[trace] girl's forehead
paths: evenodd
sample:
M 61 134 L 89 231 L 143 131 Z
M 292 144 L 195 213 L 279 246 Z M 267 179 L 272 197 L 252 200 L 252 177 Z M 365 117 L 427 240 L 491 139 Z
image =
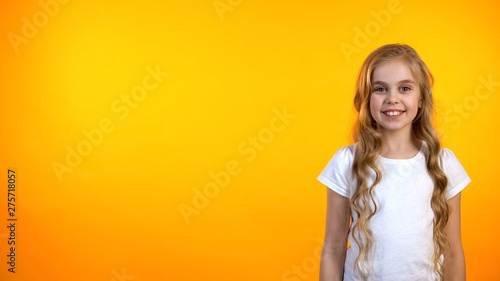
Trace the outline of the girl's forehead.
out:
M 393 60 L 391 61 L 384 62 L 376 66 L 373 72 L 372 79 L 373 83 L 378 82 L 393 83 L 397 83 L 404 80 L 411 80 L 416 81 L 416 80 L 411 71 L 408 65 L 404 62 L 400 60 Z

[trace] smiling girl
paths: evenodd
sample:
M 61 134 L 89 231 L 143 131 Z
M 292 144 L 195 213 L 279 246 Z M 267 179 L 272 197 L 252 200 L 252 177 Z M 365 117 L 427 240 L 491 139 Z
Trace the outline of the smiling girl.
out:
M 363 63 L 357 79 L 354 105 L 358 113 L 353 135 L 355 143 L 337 150 L 317 179 L 327 186 L 327 214 L 325 237 L 320 264 L 320 280 L 465 280 L 465 259 L 461 240 L 460 211 L 461 191 L 472 181 L 451 149 L 443 148 L 431 122 L 434 109 L 432 92 L 433 76 L 414 49 L 405 44 L 389 44 L 374 50 Z M 352 246 L 347 249 L 347 238 Z

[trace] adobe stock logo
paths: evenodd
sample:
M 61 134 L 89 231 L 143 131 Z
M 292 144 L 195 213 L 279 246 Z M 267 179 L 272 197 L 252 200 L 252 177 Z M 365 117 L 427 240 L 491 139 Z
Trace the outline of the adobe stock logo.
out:
M 181 214 L 187 225 L 191 222 L 191 216 L 200 214 L 201 210 L 207 208 L 210 203 L 210 199 L 214 199 L 220 194 L 221 190 L 230 184 L 232 177 L 239 175 L 243 169 L 239 160 L 232 159 L 227 162 L 224 169 L 215 172 L 210 170 L 209 176 L 212 180 L 205 184 L 201 190 L 197 188 L 193 188 L 194 195 L 191 200 L 192 204 L 186 203 L 180 203 L 178 207 Z M 246 156 L 245 160 L 249 162 L 253 161 L 256 157 L 259 151 L 263 151 L 275 138 L 275 134 L 281 132 L 290 124 L 290 120 L 295 118 L 297 115 L 288 113 L 285 106 L 281 112 L 275 108 L 273 109 L 274 115 L 269 122 L 269 127 L 265 127 L 259 130 L 256 136 L 250 136 L 239 144 L 236 151 L 241 155 Z
M 110 281 L 125 281 L 134 280 L 135 278 L 136 277 L 132 275 L 128 275 L 126 272 L 126 268 L 122 268 L 120 273 L 114 269 L 110 272 L 113 274 L 114 278 L 111 278 Z
M 75 146 L 66 145 L 65 149 L 67 151 L 64 163 L 56 161 L 52 161 L 52 167 L 59 181 L 63 182 L 63 174 L 71 172 L 83 162 L 84 157 L 90 155 L 94 149 L 102 143 L 106 134 L 112 133 L 115 129 L 115 124 L 112 119 L 108 117 L 103 117 L 99 122 L 97 127 L 89 130 L 84 129 L 82 132 L 84 139 L 80 140 Z M 142 83 L 137 85 L 131 89 L 130 94 L 123 94 L 111 103 L 110 108 L 113 113 L 118 114 L 119 120 L 124 120 L 129 116 L 131 111 L 137 108 L 149 95 L 152 92 L 159 87 L 160 84 L 170 73 L 161 71 L 160 66 L 156 64 L 156 68 L 147 65 L 146 69 L 147 74 L 143 76 Z
M 321 237 L 317 237 L 316 240 L 318 244 L 313 251 L 313 255 L 306 257 L 302 260 L 301 264 L 291 266 L 291 269 L 285 271 L 282 275 L 282 281 L 294 281 L 307 280 L 310 278 L 310 274 L 318 270 L 320 265 L 322 252 L 323 240 Z
M 46 1 L 38 1 L 38 5 L 40 6 L 41 10 L 36 11 L 31 18 L 31 20 L 26 17 L 22 17 L 21 21 L 23 22 L 21 29 L 20 35 L 13 32 L 8 32 L 7 37 L 16 55 L 19 51 L 19 46 L 22 44 L 27 44 L 29 40 L 35 37 L 38 33 L 39 29 L 47 25 L 49 21 L 49 18 L 53 18 L 59 13 L 60 9 L 60 5 L 68 4 L 69 0 L 50 0 Z
M 352 62 L 351 61 L 351 56 L 356 53 L 361 53 L 361 49 L 365 48 L 371 41 L 375 37 L 380 34 L 382 27 L 387 27 L 390 23 L 392 19 L 392 14 L 396 15 L 400 13 L 404 9 L 400 5 L 399 0 L 390 0 L 387 4 L 387 9 L 383 9 L 378 12 L 371 10 L 370 13 L 374 20 L 367 22 L 363 30 L 357 26 L 354 27 L 354 33 L 353 45 L 345 42 L 341 42 L 339 46 L 342 52 L 348 63 Z
M 224 20 L 224 14 L 227 12 L 231 12 L 244 1 L 242 0 L 214 0 L 213 3 L 214 8 L 221 22 L 222 21 Z
M 496 88 L 500 86 L 500 82 L 493 81 L 493 74 L 489 74 L 486 78 L 482 76 L 478 76 L 479 83 L 476 87 L 474 93 L 469 95 L 464 99 L 462 103 L 458 104 L 454 104 L 452 109 L 448 109 L 446 113 L 445 123 L 453 123 L 452 128 L 457 130 L 462 124 L 463 120 L 469 118 L 472 113 L 478 110 L 481 102 L 489 99 L 492 93 L 496 92 Z

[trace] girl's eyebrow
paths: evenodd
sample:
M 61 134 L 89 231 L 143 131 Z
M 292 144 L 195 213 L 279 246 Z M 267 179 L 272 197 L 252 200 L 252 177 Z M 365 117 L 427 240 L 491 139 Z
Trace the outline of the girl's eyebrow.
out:
M 411 84 L 415 84 L 415 82 L 413 80 L 409 79 L 404 79 L 406 80 L 402 80 L 397 83 L 399 84 L 406 83 Z M 387 83 L 383 81 L 375 81 L 373 82 L 374 86 L 376 84 L 387 85 Z

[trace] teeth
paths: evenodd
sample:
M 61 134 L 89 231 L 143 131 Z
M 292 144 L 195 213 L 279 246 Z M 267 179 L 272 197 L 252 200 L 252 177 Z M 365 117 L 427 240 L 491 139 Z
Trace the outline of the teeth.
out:
M 392 116 L 397 115 L 399 115 L 403 112 L 395 111 L 388 111 L 390 112 L 386 112 L 386 115 Z

